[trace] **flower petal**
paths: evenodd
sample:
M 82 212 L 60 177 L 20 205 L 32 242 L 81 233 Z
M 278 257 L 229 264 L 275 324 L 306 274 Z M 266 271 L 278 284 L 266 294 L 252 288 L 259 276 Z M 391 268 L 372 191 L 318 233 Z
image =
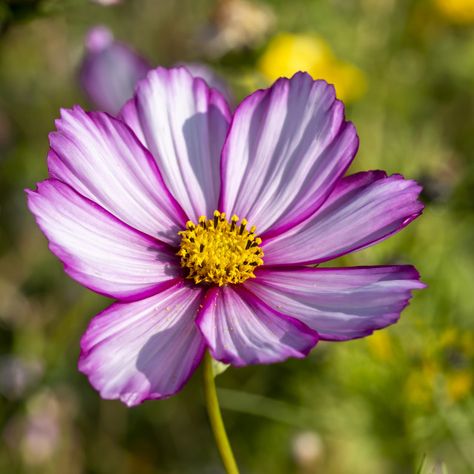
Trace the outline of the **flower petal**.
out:
M 173 195 L 181 205 L 190 219 L 196 221 L 202 215 L 211 216 L 217 207 L 220 184 L 220 176 L 219 171 L 220 155 L 230 120 L 230 111 L 225 99 L 217 90 L 209 88 L 202 78 L 193 78 L 185 67 L 170 69 L 158 68 L 149 72 L 146 78 L 138 83 L 134 100 L 129 101 L 121 112 L 121 116 L 154 155 L 165 181 Z
M 415 182 L 398 175 L 388 177 L 382 171 L 355 173 L 354 175 L 341 179 L 331 195 L 316 213 L 304 222 L 289 231 L 263 243 L 265 265 L 307 264 L 323 262 L 371 245 L 399 231 L 422 213 L 423 205 L 417 198 L 422 188 Z
M 315 81 L 306 73 L 298 73 L 290 79 L 280 78 L 270 89 L 257 91 L 242 102 L 236 110 L 224 148 L 222 162 L 222 190 L 219 209 L 231 215 L 235 213 L 241 218 L 246 218 L 263 237 L 273 236 L 301 222 L 315 212 L 328 196 L 337 180 L 345 173 L 358 148 L 358 139 L 354 126 L 344 120 L 344 105 L 335 98 L 334 87 L 321 80 Z
M 114 40 L 112 32 L 104 26 L 96 26 L 88 32 L 86 40 L 86 53 L 80 68 L 79 79 L 82 87 L 93 104 L 100 110 L 116 115 L 127 100 L 132 97 L 136 83 L 145 76 L 150 67 L 147 62 L 128 46 Z
M 209 66 L 203 63 L 193 62 L 195 63 L 185 63 L 177 64 L 177 66 L 183 66 L 190 72 L 193 77 L 199 77 L 205 80 L 209 87 L 216 89 L 223 95 L 229 105 L 234 102 L 234 98 L 232 94 L 226 81 Z
M 245 287 L 275 310 L 289 315 L 301 321 L 314 330 L 325 340 L 346 340 L 366 336 L 376 330 L 397 322 L 401 312 L 408 304 L 412 290 L 425 288 L 424 284 L 420 282 L 418 273 L 414 266 L 399 266 L 328 268 L 313 268 L 297 267 L 289 269 L 259 269 L 256 274 L 257 278 L 246 282 Z
M 251 364 L 265 364 L 283 361 L 290 357 L 304 358 L 318 341 L 318 334 L 296 320 L 272 309 L 255 296 L 239 287 L 226 286 L 221 288 L 213 288 L 208 291 L 204 305 L 197 319 L 197 323 L 209 346 L 212 357 L 217 360 L 237 366 L 243 366 Z
M 119 399 L 129 406 L 137 405 L 146 400 L 167 398 L 181 389 L 199 364 L 205 349 L 204 341 L 194 322 L 204 290 L 189 287 L 182 282 L 160 294 L 132 303 L 115 303 L 92 320 L 81 341 L 81 353 L 79 363 L 79 370 L 88 376 L 90 382 L 104 399 Z
M 139 230 L 169 243 L 174 243 L 178 241 L 177 231 L 184 226 L 186 219 L 181 208 L 172 197 L 164 184 L 155 162 L 150 154 L 137 139 L 131 130 L 123 123 L 103 113 L 85 113 L 79 106 L 69 110 L 63 110 L 61 119 L 56 121 L 57 131 L 50 134 L 51 150 L 48 157 L 50 175 L 70 185 L 81 194 L 97 203 L 126 223 Z
M 38 184 L 37 191 L 27 190 L 29 208 L 36 218 L 38 224 L 48 239 L 51 251 L 63 262 L 67 273 L 80 283 L 96 292 L 120 299 L 137 299 L 156 293 L 169 286 L 181 274 L 177 258 L 167 245 L 135 230 L 123 223 L 96 204 L 78 194 L 67 185 L 56 180 L 48 180 Z

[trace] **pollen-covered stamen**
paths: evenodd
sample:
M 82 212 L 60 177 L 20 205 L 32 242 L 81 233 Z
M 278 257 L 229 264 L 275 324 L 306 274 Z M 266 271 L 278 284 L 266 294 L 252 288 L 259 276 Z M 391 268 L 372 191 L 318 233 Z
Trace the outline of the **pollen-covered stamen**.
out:
M 186 230 L 179 232 L 181 239 L 180 251 L 176 254 L 181 257 L 181 266 L 187 270 L 187 278 L 192 279 L 197 283 L 215 284 L 219 286 L 241 283 L 250 278 L 255 278 L 254 272 L 255 268 L 263 264 L 263 252 L 260 246 L 262 240 L 254 235 L 257 227 L 253 226 L 247 231 L 247 220 L 243 218 L 239 225 L 239 218 L 234 214 L 229 221 L 225 214 L 215 210 L 212 220 L 201 215 L 197 225 L 189 220 L 186 225 Z

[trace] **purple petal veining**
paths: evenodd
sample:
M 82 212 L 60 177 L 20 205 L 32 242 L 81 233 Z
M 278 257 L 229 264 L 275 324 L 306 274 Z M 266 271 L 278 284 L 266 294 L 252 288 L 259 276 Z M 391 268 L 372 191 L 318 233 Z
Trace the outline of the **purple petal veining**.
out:
M 172 197 L 164 183 L 154 159 L 138 140 L 129 127 L 122 122 L 104 113 L 98 112 L 85 113 L 79 106 L 69 110 L 62 110 L 62 118 L 56 121 L 57 131 L 50 134 L 51 150 L 48 157 L 48 167 L 51 176 L 68 184 L 81 194 L 95 202 L 126 223 L 139 230 L 169 243 L 177 243 L 177 231 L 186 223 L 186 217 L 180 207 Z
M 410 300 L 412 290 L 425 288 L 424 284 L 420 282 L 418 272 L 410 265 L 397 266 L 330 268 L 293 267 L 289 268 L 264 268 L 258 272 L 257 278 L 244 284 L 249 290 L 275 310 L 296 318 L 317 332 L 323 340 L 344 340 L 362 337 L 370 334 L 374 331 L 395 323 Z
M 242 102 L 235 112 L 223 152 L 220 208 L 230 215 L 234 213 L 255 225 L 263 238 L 274 235 L 299 223 L 316 211 L 328 196 L 337 180 L 345 173 L 358 148 L 358 139 L 354 126 L 344 120 L 343 104 L 335 98 L 334 88 L 323 81 L 314 81 L 307 73 L 298 73 L 290 79 L 281 78 L 269 89 L 257 91 Z
M 266 265 L 311 264 L 323 262 L 374 244 L 399 231 L 422 213 L 423 205 L 418 199 L 421 188 L 416 182 L 404 179 L 399 175 L 387 176 L 383 171 L 356 173 L 341 180 L 324 204 L 315 214 L 299 225 L 264 243 L 265 261 Z
M 209 88 L 205 81 L 199 78 L 193 78 L 185 67 L 167 70 L 162 67 L 152 71 L 138 84 L 134 100 L 129 101 L 121 113 L 121 118 L 130 125 L 154 156 L 170 191 L 185 211 L 189 219 L 197 221 L 200 215 L 210 216 L 216 210 L 220 186 L 219 166 L 221 150 L 226 136 L 231 115 L 229 107 L 224 98 L 217 90 Z
M 96 204 L 81 196 L 66 184 L 56 180 L 51 179 L 37 184 L 37 191 L 27 190 L 29 208 L 36 217 L 38 224 L 48 238 L 51 251 L 64 263 L 66 272 L 83 285 L 95 291 L 111 297 L 122 299 L 138 299 L 159 291 L 182 274 L 176 264 L 176 258 L 168 246 L 128 226 Z
M 115 303 L 93 319 L 81 340 L 81 353 L 79 363 L 79 370 L 88 376 L 91 383 L 105 399 L 118 399 L 130 406 L 139 404 L 145 400 L 166 398 L 174 394 L 182 388 L 200 362 L 205 349 L 204 341 L 195 324 L 194 319 L 201 301 L 203 290 L 180 283 L 157 295 L 131 303 Z
M 251 364 L 265 364 L 283 361 L 291 357 L 301 358 L 306 356 L 318 341 L 318 334 L 297 320 L 282 314 L 269 307 L 258 298 L 241 289 L 228 287 L 210 289 L 206 297 L 205 304 L 198 317 L 197 323 L 205 338 L 213 357 L 219 361 L 237 366 L 243 366 Z
M 306 356 L 319 340 L 341 341 L 361 337 L 396 322 L 415 290 L 424 287 L 415 268 L 409 265 L 342 268 L 314 268 L 303 266 L 323 262 L 374 244 L 401 230 L 422 213 L 418 184 L 399 175 L 388 176 L 380 170 L 343 177 L 357 150 L 358 138 L 354 126 L 344 118 L 343 104 L 335 98 L 333 87 L 304 73 L 278 80 L 271 88 L 253 93 L 240 104 L 233 116 L 224 96 L 183 67 L 151 70 L 142 78 L 149 66 L 128 48 L 115 42 L 108 29 L 91 32 L 81 78 L 93 101 L 115 115 L 139 79 L 134 96 L 125 104 L 116 118 L 104 112 L 85 112 L 79 107 L 63 110 L 50 139 L 48 158 L 49 179 L 38 184 L 36 191 L 27 190 L 29 207 L 49 242 L 50 250 L 63 262 L 66 272 L 84 286 L 118 300 L 92 320 L 82 339 L 79 368 L 105 399 L 119 399 L 131 407 L 146 400 L 170 397 L 182 388 L 200 362 L 206 349 L 219 361 L 237 366 L 271 363 Z M 206 267 L 204 244 L 188 240 L 189 247 L 181 246 L 180 235 L 189 219 L 196 223 L 202 214 L 212 219 L 215 210 L 247 220 L 250 228 L 255 225 L 262 242 L 243 232 L 247 224 L 237 227 L 234 219 L 214 233 L 218 220 L 199 226 L 207 248 L 226 252 L 232 239 L 249 239 L 242 247 L 248 256 L 256 244 L 264 251 L 263 261 L 238 261 L 239 252 L 232 254 L 230 270 L 218 261 Z M 197 254 L 197 271 L 223 287 L 192 282 L 177 254 L 178 250 Z M 234 280 L 212 280 L 221 270 L 243 272 Z

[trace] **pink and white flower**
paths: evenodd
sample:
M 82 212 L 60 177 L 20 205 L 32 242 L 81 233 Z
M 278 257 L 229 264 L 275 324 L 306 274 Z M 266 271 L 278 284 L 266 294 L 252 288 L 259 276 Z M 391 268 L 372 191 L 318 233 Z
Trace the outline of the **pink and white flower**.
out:
M 290 357 L 304 358 L 319 340 L 339 341 L 362 337 L 396 322 L 415 289 L 424 288 L 414 267 L 408 265 L 343 268 L 316 268 L 311 266 L 369 246 L 401 230 L 421 213 L 423 206 L 417 199 L 421 188 L 413 181 L 377 170 L 344 176 L 358 149 L 358 139 L 354 125 L 345 120 L 343 104 L 336 99 L 333 87 L 304 73 L 278 80 L 271 88 L 250 94 L 232 114 L 222 94 L 183 68 L 151 70 L 138 85 L 134 96 L 115 118 L 103 112 L 85 112 L 79 107 L 63 111 L 50 138 L 49 178 L 28 194 L 29 206 L 49 242 L 51 251 L 63 262 L 66 272 L 84 286 L 118 301 L 93 319 L 82 339 L 79 367 L 105 399 L 119 399 L 128 405 L 169 397 L 182 388 L 200 362 L 206 349 L 218 361 L 238 366 L 282 361 Z

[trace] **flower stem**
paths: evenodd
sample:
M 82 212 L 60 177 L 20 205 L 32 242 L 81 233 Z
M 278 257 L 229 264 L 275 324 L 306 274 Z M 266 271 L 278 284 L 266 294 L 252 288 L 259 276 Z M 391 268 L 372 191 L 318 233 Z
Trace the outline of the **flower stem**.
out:
M 212 358 L 207 351 L 204 357 L 204 388 L 207 411 L 217 447 L 219 452 L 227 474 L 240 474 L 226 433 L 221 413 L 217 396 L 212 365 Z

